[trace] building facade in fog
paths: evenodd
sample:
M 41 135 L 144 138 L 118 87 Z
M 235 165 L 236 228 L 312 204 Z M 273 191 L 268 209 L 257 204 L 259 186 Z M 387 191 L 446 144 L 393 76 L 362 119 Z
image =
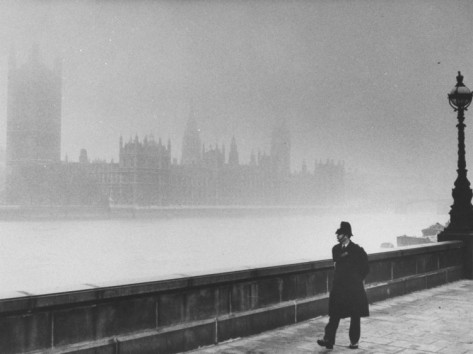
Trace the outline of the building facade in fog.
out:
M 15 51 L 11 51 L 9 61 L 7 95 L 6 174 L 6 201 L 14 201 L 30 198 L 34 195 L 39 196 L 45 192 L 45 186 L 52 177 L 48 175 L 56 169 L 52 167 L 58 165 L 60 161 L 61 131 L 61 66 L 59 60 L 52 70 L 42 63 L 38 49 L 34 47 L 26 63 L 17 66 Z
M 82 157 L 77 165 L 98 183 L 99 194 L 108 198 L 111 203 L 122 205 L 276 205 L 284 204 L 313 205 L 344 201 L 345 169 L 343 164 L 330 161 L 315 163 L 313 171 L 309 172 L 305 164 L 299 173 L 290 173 L 290 151 L 289 130 L 276 132 L 285 139 L 272 139 L 271 154 L 252 154 L 249 164 L 241 164 L 239 160 L 238 146 L 235 137 L 232 138 L 228 155 L 225 146 L 200 145 L 200 137 L 195 119 L 191 116 L 184 136 L 181 163 L 171 157 L 171 141 L 164 144 L 150 136 L 140 139 L 136 136 L 125 142 L 121 136 L 119 140 L 119 159 L 118 163 L 100 161 L 90 162 Z M 193 150 L 183 148 L 195 145 Z
M 197 121 L 191 111 L 183 136 L 181 161 L 172 158 L 171 141 L 164 143 L 150 135 L 141 139 L 136 136 L 125 141 L 120 136 L 118 146 L 119 162 L 90 161 L 86 150 L 81 151 L 77 162 L 61 161 L 61 69 L 59 64 L 51 70 L 42 64 L 36 49 L 24 65 L 18 66 L 13 55 L 10 59 L 8 82 L 8 106 L 6 163 L 7 169 L 6 188 L 6 202 L 10 204 L 59 205 L 141 205 L 145 206 L 174 205 L 275 205 L 284 204 L 311 205 L 342 201 L 344 196 L 345 170 L 342 164 L 331 161 L 316 163 L 310 172 L 305 163 L 299 172 L 291 174 L 291 142 L 289 129 L 284 122 L 275 126 L 271 134 L 270 154 L 252 152 L 249 163 L 243 164 L 240 160 L 237 141 L 233 136 L 227 153 L 225 146 L 206 146 L 201 140 Z

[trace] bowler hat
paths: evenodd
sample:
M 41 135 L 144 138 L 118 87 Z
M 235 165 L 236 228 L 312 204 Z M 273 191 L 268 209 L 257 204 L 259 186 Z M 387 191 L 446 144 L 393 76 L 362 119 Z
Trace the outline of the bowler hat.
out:
M 342 221 L 340 225 L 340 227 L 336 232 L 337 235 L 343 234 L 351 237 L 352 236 L 353 236 L 350 223 L 345 221 Z

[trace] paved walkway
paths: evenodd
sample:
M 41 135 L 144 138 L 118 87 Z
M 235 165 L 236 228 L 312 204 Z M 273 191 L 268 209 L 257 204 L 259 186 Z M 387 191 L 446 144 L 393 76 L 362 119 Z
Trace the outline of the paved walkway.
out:
M 287 353 L 291 354 L 306 353 L 374 353 L 378 354 L 391 353 L 411 354 L 416 353 L 435 353 L 454 354 L 473 353 L 473 281 L 464 280 L 439 287 L 379 302 L 370 306 L 371 317 L 361 319 L 362 334 L 358 351 L 349 349 L 348 331 L 349 319 L 341 320 L 336 344 L 332 351 L 316 345 L 316 339 L 322 337 L 324 328 L 328 318 L 324 316 L 299 324 L 206 348 L 195 350 L 189 353 L 255 354 L 270 353 Z

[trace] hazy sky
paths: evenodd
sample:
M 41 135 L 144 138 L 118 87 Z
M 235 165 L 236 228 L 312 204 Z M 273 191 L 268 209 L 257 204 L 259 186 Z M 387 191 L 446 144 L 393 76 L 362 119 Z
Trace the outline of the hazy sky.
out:
M 305 157 L 311 169 L 315 159 L 345 160 L 347 167 L 393 175 L 409 174 L 420 181 L 426 180 L 449 195 L 455 177 L 457 146 L 456 115 L 449 106 L 446 95 L 454 85 L 457 71 L 461 69 L 467 86 L 473 87 L 473 2 L 469 1 L 186 1 L 2 1 L 0 5 L 0 145 L 5 146 L 7 65 L 10 48 L 15 46 L 19 63 L 24 62 L 34 42 L 39 45 L 44 60 L 50 67 L 57 56 L 63 59 L 62 155 L 77 161 L 80 148 L 86 148 L 91 158 L 118 159 L 118 137 L 153 135 L 173 143 L 173 157 L 180 158 L 181 137 L 192 106 L 205 143 L 229 145 L 232 134 L 236 137 L 242 161 L 248 161 L 251 149 L 269 150 L 270 131 L 275 121 L 285 118 L 292 133 L 292 167 L 297 170 Z M 473 167 L 473 113 L 467 111 L 467 165 Z

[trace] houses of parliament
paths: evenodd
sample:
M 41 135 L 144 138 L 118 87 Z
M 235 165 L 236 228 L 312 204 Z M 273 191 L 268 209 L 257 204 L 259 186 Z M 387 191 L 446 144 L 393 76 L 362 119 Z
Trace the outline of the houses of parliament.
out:
M 21 65 L 17 64 L 14 53 L 10 53 L 7 92 L 7 126 L 5 203 L 12 205 L 125 205 L 152 206 L 181 205 L 319 205 L 344 198 L 345 169 L 343 164 L 330 161 L 315 163 L 311 172 L 304 163 L 299 173 L 291 173 L 290 163 L 291 143 L 289 130 L 285 124 L 276 125 L 271 134 L 270 153 L 252 153 L 249 162 L 245 164 L 241 162 L 236 138 L 232 138 L 227 154 L 225 146 L 207 146 L 201 142 L 196 118 L 191 114 L 186 126 L 182 142 L 182 155 L 179 160 L 172 157 L 172 142 L 157 141 L 151 136 L 127 138 L 118 137 L 118 162 L 90 161 L 85 150 L 81 149 L 77 163 L 61 159 L 61 101 L 62 97 L 61 66 L 58 61 L 52 69 L 40 61 L 38 50 L 33 50 L 29 58 Z

